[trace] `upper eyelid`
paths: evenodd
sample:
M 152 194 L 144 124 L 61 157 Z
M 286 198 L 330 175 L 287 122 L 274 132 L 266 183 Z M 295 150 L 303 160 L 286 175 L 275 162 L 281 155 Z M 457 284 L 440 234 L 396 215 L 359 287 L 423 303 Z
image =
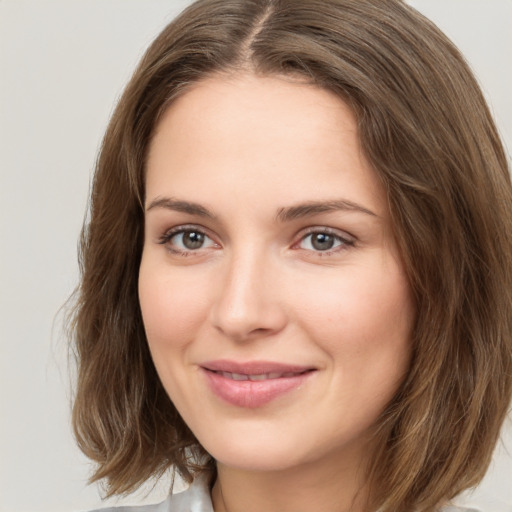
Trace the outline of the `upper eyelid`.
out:
M 215 236 L 212 236 L 211 231 L 200 225 L 194 224 L 183 224 L 165 230 L 157 237 L 156 241 L 159 245 L 163 245 L 168 243 L 173 237 L 181 233 L 189 231 L 195 231 L 200 233 L 204 235 L 215 243 L 215 244 L 220 245 Z
M 298 233 L 297 238 L 301 239 L 306 236 L 316 233 L 327 233 L 331 235 L 336 236 L 342 239 L 348 239 L 353 242 L 356 242 L 356 237 L 350 233 L 345 230 L 343 230 L 326 226 L 310 226 L 312 227 L 305 228 Z
M 301 250 L 312 253 L 316 256 L 328 256 L 340 253 L 356 246 L 357 238 L 345 231 L 324 226 L 322 227 L 319 226 L 307 228 L 300 233 L 290 247 L 293 250 Z M 315 234 L 316 233 L 324 233 L 337 238 L 340 243 L 338 246 L 322 251 L 305 248 L 300 247 L 300 246 L 308 236 Z
M 211 231 L 203 226 L 196 224 L 185 224 L 181 225 L 178 225 L 168 229 L 164 230 L 162 236 L 174 235 L 182 232 L 191 231 L 196 231 L 206 235 L 211 238 L 213 238 L 210 235 Z
M 167 251 L 177 256 L 185 257 L 186 256 L 194 256 L 199 257 L 205 254 L 206 251 L 219 248 L 220 244 L 216 241 L 214 237 L 210 236 L 205 228 L 194 225 L 179 225 L 166 230 L 157 238 L 156 243 L 165 247 Z M 176 236 L 187 232 L 195 232 L 203 234 L 212 243 L 205 247 L 200 247 L 196 249 L 183 248 L 174 245 L 171 241 Z
M 356 242 L 357 238 L 353 235 L 345 230 L 328 226 L 316 225 L 303 228 L 293 237 L 292 246 L 297 244 L 307 236 L 316 233 L 328 233 L 328 234 L 339 238 L 342 240 L 352 243 Z M 212 240 L 217 244 L 220 244 L 216 235 L 211 232 L 211 230 L 202 225 L 198 224 L 187 223 L 175 226 L 165 230 L 163 232 L 158 238 L 159 243 L 164 243 L 177 234 L 188 231 L 197 231 L 203 234 Z

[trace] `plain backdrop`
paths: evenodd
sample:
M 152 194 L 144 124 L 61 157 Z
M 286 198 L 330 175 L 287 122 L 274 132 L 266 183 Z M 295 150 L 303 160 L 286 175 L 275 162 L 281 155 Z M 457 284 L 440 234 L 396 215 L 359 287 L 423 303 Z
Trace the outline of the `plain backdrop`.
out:
M 0 0 L 0 341 L 0 512 L 72 512 L 101 506 L 99 488 L 85 485 L 91 468 L 75 446 L 69 427 L 70 379 L 67 368 L 67 345 L 59 310 L 77 283 L 76 243 L 85 211 L 91 173 L 101 138 L 114 105 L 140 56 L 157 33 L 190 1 L 183 0 Z M 509 153 L 512 145 L 512 0 L 411 0 L 412 4 L 438 24 L 464 52 L 477 75 L 493 109 Z M 512 428 L 509 422 L 486 481 L 465 501 L 479 506 L 487 512 L 512 512 L 512 457 L 506 450 L 512 451 Z M 164 480 L 147 496 L 131 496 L 122 503 L 155 502 L 165 498 L 168 482 Z

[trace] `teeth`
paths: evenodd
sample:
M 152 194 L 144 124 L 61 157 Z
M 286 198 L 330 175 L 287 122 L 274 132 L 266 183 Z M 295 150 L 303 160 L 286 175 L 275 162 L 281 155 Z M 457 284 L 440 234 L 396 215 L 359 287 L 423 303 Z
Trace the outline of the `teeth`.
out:
M 217 372 L 224 377 L 237 381 L 248 381 L 246 380 L 255 381 L 259 381 L 291 377 L 297 375 L 297 373 L 290 372 L 286 373 L 270 372 L 272 373 L 256 374 L 252 375 L 242 374 L 227 372 Z
M 223 376 L 229 378 L 230 378 L 236 381 L 244 381 L 249 380 L 249 379 L 248 375 L 240 374 L 235 373 L 223 372 Z
M 272 377 L 266 374 L 260 374 L 258 375 L 251 375 L 249 376 L 249 380 L 254 381 L 259 381 L 266 380 Z

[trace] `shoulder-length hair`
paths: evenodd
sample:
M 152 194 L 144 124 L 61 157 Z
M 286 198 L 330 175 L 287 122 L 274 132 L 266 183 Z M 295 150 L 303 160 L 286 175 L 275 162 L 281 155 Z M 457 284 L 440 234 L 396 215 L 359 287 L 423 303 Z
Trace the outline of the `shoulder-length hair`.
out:
M 373 485 L 372 505 L 391 512 L 429 511 L 466 488 L 478 484 L 486 471 L 512 396 L 512 192 L 506 157 L 481 91 L 459 52 L 434 25 L 399 0 L 198 0 L 163 30 L 147 51 L 118 104 L 105 135 L 94 178 L 89 215 L 81 237 L 81 278 L 73 320 L 74 345 L 78 361 L 78 380 L 72 422 L 81 449 L 98 464 L 92 480 L 107 479 L 109 494 L 126 493 L 172 466 L 188 481 L 203 468 L 214 464 L 206 455 L 176 410 L 159 381 L 148 350 L 137 296 L 137 280 L 143 242 L 143 212 L 145 160 L 154 129 L 165 109 L 192 84 L 216 73 L 251 72 L 264 75 L 297 75 L 340 96 L 357 115 L 360 144 L 386 190 L 395 234 L 417 306 L 411 367 L 404 382 L 377 422 L 378 449 L 367 475 Z

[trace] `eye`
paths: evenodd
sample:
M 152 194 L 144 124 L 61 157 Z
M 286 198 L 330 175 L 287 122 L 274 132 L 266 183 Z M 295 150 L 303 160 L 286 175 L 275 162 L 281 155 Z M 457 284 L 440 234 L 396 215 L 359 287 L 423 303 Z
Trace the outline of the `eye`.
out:
M 207 236 L 203 233 L 195 231 L 183 231 L 185 232 L 178 233 L 172 236 L 170 240 L 176 245 L 183 249 L 191 250 L 195 250 L 203 247 L 208 240 L 209 240 Z
M 159 241 L 160 244 L 165 245 L 172 252 L 180 254 L 185 254 L 212 247 L 216 247 L 217 245 L 211 238 L 202 231 L 196 228 L 189 228 L 179 227 L 167 232 Z
M 318 230 L 310 232 L 303 236 L 297 245 L 298 248 L 317 252 L 325 252 L 327 253 L 336 251 L 354 245 L 354 241 L 348 237 L 344 237 L 339 234 L 335 234 L 329 230 L 323 229 L 325 230 Z

